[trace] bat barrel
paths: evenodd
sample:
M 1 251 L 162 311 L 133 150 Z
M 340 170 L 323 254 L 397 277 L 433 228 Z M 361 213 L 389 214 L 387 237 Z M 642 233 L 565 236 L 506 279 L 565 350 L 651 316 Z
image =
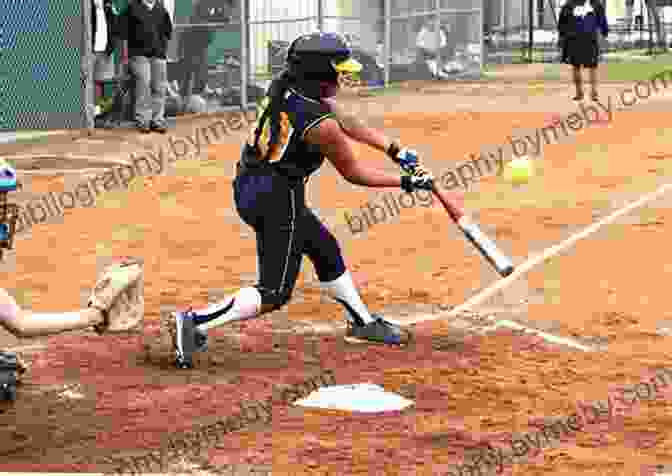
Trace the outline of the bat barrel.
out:
M 479 226 L 470 219 L 468 215 L 464 215 L 458 220 L 458 225 L 466 236 L 477 248 L 481 253 L 493 266 L 500 275 L 504 277 L 508 276 L 513 273 L 515 268 L 510 258 L 500 251 L 496 244 L 482 232 Z

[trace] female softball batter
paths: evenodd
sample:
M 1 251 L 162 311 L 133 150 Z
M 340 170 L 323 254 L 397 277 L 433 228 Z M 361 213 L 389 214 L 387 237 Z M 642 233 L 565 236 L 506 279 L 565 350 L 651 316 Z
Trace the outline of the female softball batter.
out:
M 68 312 L 33 312 L 21 308 L 13 297 L 4 289 L 0 287 L 0 326 L 15 336 L 22 338 L 44 336 L 89 328 L 95 329 L 97 333 L 114 332 L 124 332 L 132 329 L 138 325 L 143 317 L 144 305 L 142 293 L 142 266 L 134 261 L 125 260 L 109 267 L 96 284 L 89 299 L 89 306 L 84 309 Z M 18 188 L 16 171 L 4 160 L 0 158 L 0 260 L 4 250 L 13 248 L 13 242 L 19 211 L 18 205 L 8 202 L 7 193 Z M 0 401 L 7 395 L 13 400 L 14 385 L 27 370 L 27 366 L 19 356 L 12 352 L 0 352 Z
M 361 72 L 361 65 L 352 58 L 349 46 L 338 34 L 316 33 L 299 37 L 290 45 L 284 72 L 272 82 L 260 108 L 256 126 L 244 146 L 233 185 L 236 208 L 241 219 L 255 230 L 259 262 L 259 280 L 255 286 L 243 288 L 222 302 L 200 310 L 189 310 L 172 313 L 166 323 L 172 336 L 176 354 L 176 365 L 181 368 L 192 367 L 192 354 L 207 348 L 207 330 L 233 321 L 249 319 L 280 308 L 289 301 L 299 272 L 303 254 L 310 258 L 324 290 L 345 308 L 348 321 L 347 339 L 392 344 L 404 344 L 409 338 L 399 327 L 370 312 L 362 301 L 344 262 L 337 240 L 307 206 L 305 200 L 305 185 L 309 177 L 328 159 L 345 179 L 354 184 L 372 187 L 400 187 L 409 193 L 417 189 L 431 190 L 433 177 L 417 163 L 417 155 L 378 132 L 347 116 L 333 99 L 340 86 L 351 84 L 352 75 Z M 368 145 L 386 154 L 412 173 L 393 175 L 372 167 L 356 159 L 348 138 Z

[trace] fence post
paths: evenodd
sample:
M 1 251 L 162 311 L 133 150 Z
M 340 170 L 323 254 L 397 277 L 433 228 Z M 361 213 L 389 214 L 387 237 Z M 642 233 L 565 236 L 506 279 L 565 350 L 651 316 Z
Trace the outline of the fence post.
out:
M 384 80 L 385 86 L 388 86 L 390 81 L 391 57 L 391 0 L 384 0 L 384 48 L 383 46 L 384 54 Z
M 534 25 L 534 0 L 529 0 L 528 7 L 529 8 L 528 15 L 529 28 L 528 33 L 528 41 L 529 55 L 528 62 L 533 64 L 533 59 Z
M 442 48 L 441 43 L 441 19 L 439 11 L 441 7 L 440 0 L 434 0 L 434 12 L 435 16 L 434 21 L 435 26 L 436 44 L 439 45 L 439 52 Z M 443 66 L 442 67 L 441 61 L 437 59 L 437 63 L 436 78 L 438 78 L 441 70 Z
M 317 2 L 317 15 L 318 31 L 322 32 L 324 29 L 324 1 L 322 0 L 316 0 Z
M 480 62 L 480 70 L 479 75 L 483 75 L 484 70 L 485 66 L 486 57 L 485 52 L 484 29 L 485 20 L 484 16 L 485 14 L 484 10 L 485 6 L 485 0 L 481 0 L 480 4 L 479 19 L 478 25 L 479 27 L 479 36 L 480 50 L 479 48 L 480 56 L 479 60 Z
M 81 84 L 82 104 L 84 108 L 84 127 L 89 134 L 93 131 L 95 124 L 95 92 L 93 87 L 92 76 L 93 65 L 91 60 L 92 56 L 92 41 L 91 8 L 90 0 L 81 0 L 82 22 L 81 71 Z
M 241 104 L 241 108 L 244 114 L 247 114 L 248 103 L 248 99 L 247 95 L 249 74 L 249 61 L 248 40 L 249 36 L 248 29 L 248 20 L 247 7 L 248 0 L 241 0 L 240 4 L 241 42 L 241 56 L 240 60 L 241 84 L 241 91 L 240 96 Z

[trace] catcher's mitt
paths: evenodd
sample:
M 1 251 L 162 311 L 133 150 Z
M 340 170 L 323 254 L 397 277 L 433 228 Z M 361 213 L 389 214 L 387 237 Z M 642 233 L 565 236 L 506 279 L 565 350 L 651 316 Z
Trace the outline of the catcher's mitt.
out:
M 141 324 L 144 314 L 144 300 L 143 273 L 142 262 L 126 260 L 108 267 L 96 284 L 89 299 L 88 305 L 101 311 L 105 320 L 94 327 L 95 331 L 100 334 L 111 332 L 126 332 L 134 330 Z

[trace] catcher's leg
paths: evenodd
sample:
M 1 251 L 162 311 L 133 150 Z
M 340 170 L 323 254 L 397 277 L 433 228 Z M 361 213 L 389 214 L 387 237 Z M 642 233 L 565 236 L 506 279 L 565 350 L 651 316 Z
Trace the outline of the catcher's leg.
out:
M 202 309 L 177 312 L 170 315 L 166 324 L 172 337 L 176 355 L 176 365 L 181 368 L 191 368 L 193 353 L 207 349 L 207 330 L 235 321 L 249 319 L 281 308 L 290 300 L 301 264 L 303 243 L 300 217 L 303 207 L 303 188 L 289 188 L 276 177 L 243 177 L 244 183 L 236 185 L 236 201 L 238 210 L 243 220 L 255 230 L 259 265 L 259 280 L 256 286 L 244 288 L 222 301 Z
M 322 287 L 327 295 L 342 305 L 345 309 L 345 316 L 348 322 L 348 332 L 345 340 L 353 342 L 372 342 L 401 345 L 407 342 L 408 336 L 397 326 L 384 320 L 382 316 L 370 313 L 367 307 L 363 302 L 350 274 L 345 265 L 340 248 L 336 239 L 310 210 L 306 210 L 303 226 L 305 237 L 304 252 L 311 259 Z

